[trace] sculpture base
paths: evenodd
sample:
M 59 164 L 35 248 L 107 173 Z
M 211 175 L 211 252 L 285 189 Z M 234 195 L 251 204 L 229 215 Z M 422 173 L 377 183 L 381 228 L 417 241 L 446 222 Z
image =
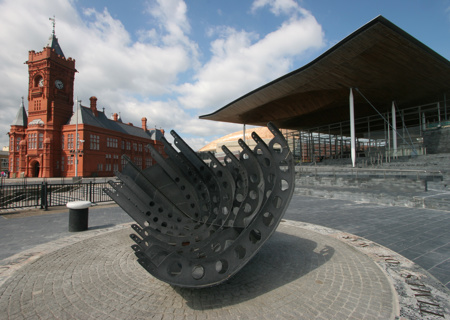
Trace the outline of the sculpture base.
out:
M 255 257 L 236 275 L 219 286 L 202 289 L 190 289 L 173 287 L 154 278 L 139 265 L 130 249 L 129 228 L 89 238 L 50 253 L 16 271 L 0 288 L 0 313 L 12 318 L 19 313 L 26 317 L 38 316 L 44 318 L 74 318 L 93 319 L 101 316 L 115 318 L 164 318 L 168 316 L 192 318 L 242 318 L 259 319 L 288 318 L 301 319 L 353 317 L 371 319 L 389 319 L 397 306 L 389 281 L 377 265 L 368 257 L 338 240 L 302 228 L 290 226 L 282 223 L 273 236 Z

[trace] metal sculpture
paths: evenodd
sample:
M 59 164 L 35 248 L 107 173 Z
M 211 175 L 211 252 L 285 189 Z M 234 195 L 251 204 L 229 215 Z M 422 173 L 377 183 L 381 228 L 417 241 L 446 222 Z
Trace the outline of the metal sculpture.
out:
M 132 246 L 140 264 L 153 276 L 172 285 L 184 287 L 205 287 L 219 284 L 229 278 L 243 267 L 256 253 L 276 229 L 290 201 L 294 188 L 294 173 L 293 158 L 287 143 L 282 134 L 273 124 L 269 123 L 268 127 L 274 136 L 268 145 L 253 131 L 252 137 L 257 144 L 252 151 L 243 140 L 238 140 L 242 150 L 237 158 L 227 147 L 221 146 L 226 155 L 222 164 L 211 152 L 209 165 L 204 161 L 173 131 L 171 131 L 177 151 L 164 137 L 162 140 L 167 158 L 163 157 L 157 150 L 149 146 L 151 155 L 157 164 L 144 170 L 140 169 L 125 156 L 126 164 L 122 172 L 116 173 L 120 183 L 109 182 L 114 190 L 105 189 L 106 193 L 138 223 L 131 226 L 136 233 L 130 236 L 137 243 Z

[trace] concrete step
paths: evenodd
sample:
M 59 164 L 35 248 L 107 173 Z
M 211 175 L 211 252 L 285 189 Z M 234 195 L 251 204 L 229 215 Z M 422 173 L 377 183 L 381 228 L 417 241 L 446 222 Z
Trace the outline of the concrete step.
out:
M 386 190 L 378 189 L 365 190 L 363 189 L 336 187 L 316 186 L 310 186 L 296 185 L 295 190 L 295 194 L 316 197 L 332 199 L 348 200 L 358 202 L 374 203 L 383 205 L 394 206 L 420 208 L 425 208 L 441 210 L 450 212 L 450 192 L 431 191 L 423 192 L 394 192 Z

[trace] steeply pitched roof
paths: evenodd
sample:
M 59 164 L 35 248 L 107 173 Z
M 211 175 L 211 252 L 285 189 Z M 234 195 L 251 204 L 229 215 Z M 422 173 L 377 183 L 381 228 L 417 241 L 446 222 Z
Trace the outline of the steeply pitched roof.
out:
M 142 128 L 122 123 L 122 122 L 112 120 L 107 117 L 104 112 L 98 111 L 98 116 L 95 116 L 90 108 L 82 106 L 78 110 L 78 124 L 81 124 L 93 126 L 126 134 L 142 138 L 156 140 L 160 140 L 163 135 L 162 130 L 152 129 L 145 131 Z M 76 124 L 77 120 L 77 116 L 75 112 L 70 119 L 67 124 L 72 125 Z
M 49 37 L 49 38 L 48 42 L 46 46 L 47 47 L 49 47 L 55 50 L 56 54 L 60 55 L 61 57 L 65 57 L 64 54 L 54 33 Z
M 22 102 L 16 115 L 16 117 L 13 123 L 11 124 L 14 126 L 27 126 L 28 120 L 28 119 L 24 104 L 23 100 L 22 98 Z

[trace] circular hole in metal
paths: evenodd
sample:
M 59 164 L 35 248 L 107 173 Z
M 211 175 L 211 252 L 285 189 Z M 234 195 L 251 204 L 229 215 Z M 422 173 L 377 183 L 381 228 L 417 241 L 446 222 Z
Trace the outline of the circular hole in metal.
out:
M 158 221 L 158 217 L 154 217 L 153 220 L 155 223 Z
M 261 232 L 257 229 L 252 229 L 249 235 L 249 240 L 254 244 L 255 244 L 261 240 Z
M 150 210 L 149 212 L 148 210 L 146 213 L 147 216 L 150 216 L 151 214 Z
M 280 197 L 276 196 L 273 199 L 273 204 L 276 209 L 279 209 L 281 207 L 282 203 L 282 199 Z
M 189 200 L 191 198 L 190 194 L 188 194 L 184 197 L 187 197 L 185 198 Z
M 199 280 L 202 279 L 205 273 L 204 267 L 200 265 L 197 265 L 193 267 L 192 272 L 192 276 L 195 280 Z
M 178 183 L 180 180 L 179 176 L 178 178 L 177 176 L 175 179 L 175 183 L 176 181 Z
M 286 180 L 282 179 L 281 182 L 281 191 L 285 191 L 285 190 L 289 189 L 289 184 Z
M 181 190 L 185 190 L 185 186 L 183 184 L 180 188 Z
M 270 159 L 268 158 L 264 158 L 264 164 L 266 167 L 270 167 L 271 163 Z
M 250 177 L 249 176 L 251 182 L 253 183 L 257 183 L 259 180 L 257 175 L 255 174 L 251 174 Z
M 222 213 L 225 215 L 227 215 L 229 212 L 227 207 L 222 207 Z
M 148 221 L 145 221 L 144 224 L 145 227 L 148 227 L 150 225 Z
M 256 154 L 258 155 L 262 155 L 263 153 L 262 149 L 261 148 L 257 148 L 256 150 Z
M 275 176 L 274 174 L 270 174 L 268 175 L 267 176 L 267 180 L 269 183 L 273 183 L 274 179 L 275 181 Z
M 167 223 L 166 222 L 162 222 L 164 223 L 161 223 L 162 228 L 163 227 L 167 227 Z
M 239 245 L 235 248 L 235 254 L 236 258 L 241 259 L 243 259 L 244 258 L 246 254 L 246 250 L 243 246 Z
M 220 169 L 218 172 L 217 170 L 217 175 L 218 177 L 222 177 L 223 175 L 223 173 Z
M 242 159 L 246 160 L 249 159 L 249 155 L 246 153 L 242 153 Z
M 181 274 L 182 270 L 182 264 L 178 261 L 174 261 L 176 262 L 172 262 L 168 267 L 167 272 L 170 276 L 175 277 Z
M 191 208 L 195 208 L 195 203 L 192 203 L 190 204 Z
M 226 260 L 222 259 L 218 261 L 217 261 L 215 266 L 216 270 L 219 274 L 223 274 L 227 271 L 228 267 L 228 264 Z
M 159 213 L 161 213 L 165 210 L 161 207 L 159 207 L 158 210 Z
M 265 212 L 263 215 L 263 219 L 262 220 L 265 226 L 269 227 L 274 223 L 274 219 L 273 215 L 269 212 Z
M 250 213 L 252 210 L 252 208 L 250 204 L 248 203 L 246 203 L 244 207 L 244 212 L 246 213 Z
M 155 203 L 154 201 L 150 201 L 149 205 L 152 207 L 156 204 Z
M 281 172 L 287 172 L 289 171 L 289 167 L 287 162 L 284 160 L 283 160 L 279 162 L 279 168 Z
M 217 253 L 221 251 L 221 247 L 220 243 L 215 243 L 211 244 L 211 249 L 215 252 Z
M 238 202 L 242 202 L 244 200 L 244 196 L 242 194 L 238 194 L 236 195 L 236 199 Z
M 281 153 L 282 152 L 282 148 L 281 144 L 277 143 L 274 143 L 272 147 L 273 151 L 277 153 Z
M 254 190 L 250 190 L 249 195 L 249 197 L 253 200 L 257 199 L 257 192 Z

